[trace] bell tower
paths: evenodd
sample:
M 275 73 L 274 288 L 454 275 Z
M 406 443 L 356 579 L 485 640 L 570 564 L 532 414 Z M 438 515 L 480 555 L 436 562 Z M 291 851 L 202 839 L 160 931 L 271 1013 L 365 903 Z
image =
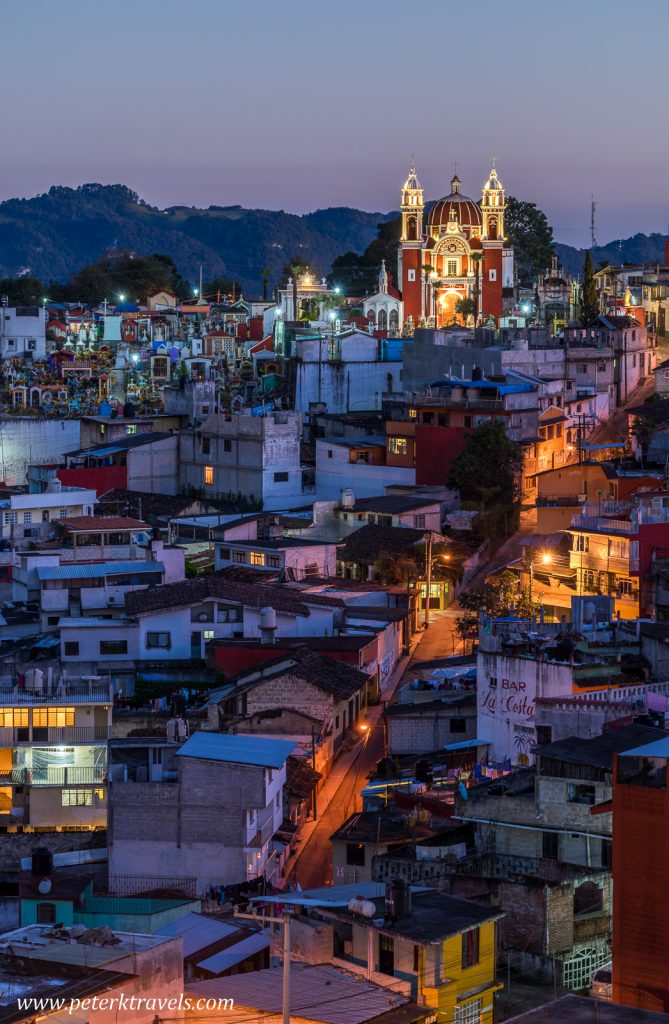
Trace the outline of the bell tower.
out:
M 493 157 L 493 164 L 489 177 L 482 190 L 481 212 L 482 216 L 482 238 L 496 241 L 504 239 L 504 226 L 505 196 L 504 189 L 498 177 Z
M 413 159 L 409 174 L 402 188 L 401 197 L 402 234 L 398 255 L 398 279 L 402 293 L 405 320 L 417 325 L 424 315 L 425 296 L 421 260 L 423 241 L 423 227 L 424 207 L 423 190 L 417 177 Z

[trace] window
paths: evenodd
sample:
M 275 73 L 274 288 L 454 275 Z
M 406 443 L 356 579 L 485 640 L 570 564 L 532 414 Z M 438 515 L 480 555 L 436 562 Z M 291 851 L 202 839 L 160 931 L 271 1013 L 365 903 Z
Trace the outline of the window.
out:
M 408 448 L 407 439 L 402 437 L 390 437 L 388 440 L 388 450 L 393 454 L 403 456 L 407 454 Z
M 279 810 L 281 803 L 281 793 L 282 792 L 278 791 L 275 795 L 275 810 Z
M 478 927 L 466 931 L 462 936 L 462 968 L 465 969 L 473 966 L 479 963 L 480 955 L 480 932 Z
M 490 688 L 497 688 L 497 677 L 489 677 L 489 684 Z
M 64 656 L 78 656 L 80 648 L 79 642 L 73 641 L 66 641 L 64 644 Z
M 66 508 L 60 508 L 58 518 L 63 519 L 63 518 L 67 518 L 68 514 L 68 509 Z
M 241 551 L 235 550 L 233 553 L 233 562 L 240 564 L 246 564 L 247 559 L 246 558 L 246 551 Z
M 74 726 L 75 713 L 73 708 L 61 707 L 59 708 L 34 708 L 32 720 L 34 727 L 57 727 L 61 728 Z
M 575 538 L 574 550 L 580 552 L 586 553 L 589 552 L 589 537 L 582 535 L 577 535 Z
M 413 945 L 413 972 L 418 973 L 420 969 L 420 947 L 417 945 Z
M 230 560 L 230 548 L 226 547 L 221 547 L 219 550 L 219 556 L 221 560 Z
M 26 511 L 23 515 L 23 520 L 24 524 L 31 524 L 32 522 L 32 512 L 28 511 Z
M 256 566 L 265 566 L 265 557 L 264 553 L 260 552 L 252 551 L 250 554 L 250 564 Z
M 48 523 L 50 519 L 50 515 L 49 510 L 46 509 L 42 511 L 42 522 L 44 523 Z
M 281 567 L 281 560 L 279 556 L 275 555 L 267 555 L 267 566 L 270 568 L 275 568 L 277 569 Z
M 38 903 L 36 910 L 36 919 L 38 924 L 51 924 L 56 923 L 56 907 L 54 903 Z
M 93 806 L 93 791 L 90 789 L 63 789 L 61 792 L 61 805 L 65 807 L 72 807 Z
M 426 519 L 425 514 L 418 514 L 413 516 L 413 524 L 414 528 L 419 529 L 424 529 L 426 524 L 424 519 Z
M 496 269 L 493 269 L 489 270 L 489 281 L 494 283 L 497 279 L 496 273 Z
M 28 351 L 35 351 L 36 349 L 36 339 L 28 339 L 27 346 Z
M 213 466 L 205 466 L 204 471 L 204 482 L 207 486 L 213 485 L 214 479 L 214 470 Z
M 384 934 L 380 934 L 379 939 L 379 972 L 390 975 L 394 975 L 394 941 L 393 937 Z
M 5 525 L 12 525 L 17 523 L 17 512 L 12 511 L 10 512 L 5 512 L 4 519 Z
M 118 655 L 127 654 L 128 645 L 126 640 L 108 640 L 99 642 L 99 652 L 101 656 L 106 655 Z
M 232 450 L 232 441 L 229 439 L 224 439 L 223 444 L 223 451 L 229 454 Z
M 202 639 L 206 642 L 213 640 L 215 637 L 215 631 L 212 629 L 207 629 L 202 631 Z
M 466 732 L 466 726 L 467 722 L 465 718 L 452 718 L 449 723 L 450 729 L 450 733 L 458 733 L 462 734 Z
M 333 453 L 332 449 L 328 449 L 327 452 L 327 457 L 328 459 L 332 459 L 333 455 Z
M 482 1011 L 482 1000 L 479 998 L 468 1002 L 461 1006 L 454 1008 L 453 1024 L 480 1024 Z
M 171 633 L 166 631 L 147 631 L 146 636 L 146 649 L 158 648 L 169 649 L 171 646 Z
M 567 788 L 568 801 L 572 803 L 594 805 L 595 801 L 595 785 L 581 785 L 569 784 Z
M 28 728 L 28 708 L 23 709 L 3 708 L 0 711 L 0 727 L 6 728 L 10 728 L 14 727 L 19 728 Z
M 128 424 L 126 427 L 126 435 L 133 435 L 137 434 L 138 429 L 137 424 Z
M 280 472 L 275 472 L 273 478 L 275 483 L 282 482 L 288 482 L 289 478 L 289 473 L 285 471 L 278 471 Z
M 201 437 L 201 454 L 210 454 L 211 442 L 209 437 Z
M 450 422 L 450 418 L 449 414 L 440 413 L 438 416 L 438 425 L 442 427 L 449 426 Z
M 575 916 L 582 914 L 601 913 L 603 910 L 603 892 L 601 887 L 594 882 L 590 881 L 586 881 L 574 889 L 573 902 L 573 912 Z
M 542 856 L 546 859 L 557 860 L 559 853 L 559 834 L 556 832 L 543 832 L 542 837 Z
M 414 282 L 416 279 L 416 274 L 415 269 L 409 269 L 407 272 L 407 281 L 410 282 Z
M 447 260 L 447 272 L 448 276 L 452 277 L 457 276 L 458 272 L 458 264 L 457 260 Z

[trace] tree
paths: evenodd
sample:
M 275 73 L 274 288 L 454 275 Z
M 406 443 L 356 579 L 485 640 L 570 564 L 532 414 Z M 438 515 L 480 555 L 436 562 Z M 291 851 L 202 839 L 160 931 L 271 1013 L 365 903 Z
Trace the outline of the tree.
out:
M 269 282 L 271 274 L 271 270 L 267 267 L 263 267 L 261 270 L 262 290 L 263 302 L 267 302 L 268 290 Z
M 519 576 L 509 570 L 501 573 L 494 585 L 490 585 L 479 591 L 463 591 L 459 596 L 458 601 L 465 614 L 455 619 L 455 629 L 462 642 L 477 640 L 478 632 L 479 611 L 491 617 L 497 617 L 513 613 L 522 619 L 531 619 L 537 616 L 542 603 L 530 595 L 529 589 L 521 587 Z
M 18 278 L 6 278 L 0 279 L 0 296 L 7 296 L 8 306 L 24 306 L 41 304 L 43 298 L 46 294 L 42 281 L 38 278 L 30 276 L 23 276 Z
M 203 288 L 205 297 L 210 301 L 225 301 L 241 294 L 241 286 L 240 281 L 226 277 L 219 276 L 205 282 Z
M 592 253 L 588 250 L 585 256 L 583 270 L 583 296 L 581 312 L 581 325 L 586 326 L 596 319 L 600 312 L 598 303 Z
M 511 512 L 517 504 L 518 496 L 517 480 L 522 462 L 522 453 L 519 445 L 508 438 L 503 422 L 489 419 L 469 434 L 464 449 L 453 461 L 447 480 L 448 486 L 458 490 L 463 501 L 475 503 L 483 513 L 496 507 Z
M 477 310 L 477 301 L 473 298 L 459 298 L 455 304 L 455 311 L 462 319 L 462 323 L 465 324 L 470 317 L 475 317 Z
M 646 467 L 650 445 L 654 429 L 654 423 L 650 418 L 642 416 L 634 419 L 631 430 L 632 434 L 636 437 L 638 443 L 641 451 L 641 461 L 642 467 Z
M 344 296 L 372 294 L 377 291 L 379 269 L 384 259 L 390 276 L 395 266 L 401 233 L 401 216 L 378 225 L 378 234 L 361 255 L 351 250 L 334 259 L 328 281 L 331 287 L 335 285 L 340 286 Z
M 506 205 L 505 222 L 505 231 L 514 249 L 514 259 L 520 281 L 530 281 L 551 265 L 553 240 L 553 230 L 544 213 L 533 203 L 519 200 L 512 196 L 508 196 Z

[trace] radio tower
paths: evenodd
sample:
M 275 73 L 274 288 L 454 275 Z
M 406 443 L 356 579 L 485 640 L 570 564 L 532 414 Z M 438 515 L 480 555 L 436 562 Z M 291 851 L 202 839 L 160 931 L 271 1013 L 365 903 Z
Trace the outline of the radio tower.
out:
M 594 195 L 591 195 L 591 249 L 594 250 L 597 246 L 597 242 L 595 232 L 595 215 L 597 203 L 594 198 Z

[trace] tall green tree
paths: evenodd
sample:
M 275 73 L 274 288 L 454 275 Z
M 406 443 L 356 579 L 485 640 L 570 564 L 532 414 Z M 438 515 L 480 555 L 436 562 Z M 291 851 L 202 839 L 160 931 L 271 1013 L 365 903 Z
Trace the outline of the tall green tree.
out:
M 592 322 L 598 316 L 600 311 L 598 302 L 592 254 L 589 249 L 585 256 L 583 270 L 583 298 L 581 310 L 581 322 L 582 326 L 586 326 Z
M 478 510 L 477 529 L 482 536 L 495 540 L 515 529 L 519 510 L 518 481 L 522 465 L 522 449 L 507 436 L 504 424 L 496 420 L 488 420 L 469 434 L 464 450 L 453 460 L 447 479 L 448 486 L 459 490 L 461 501 Z
M 553 239 L 553 230 L 544 213 L 533 203 L 519 200 L 512 196 L 508 196 L 506 204 L 505 223 L 505 233 L 514 248 L 514 260 L 521 283 L 531 282 L 537 275 L 551 266 Z

